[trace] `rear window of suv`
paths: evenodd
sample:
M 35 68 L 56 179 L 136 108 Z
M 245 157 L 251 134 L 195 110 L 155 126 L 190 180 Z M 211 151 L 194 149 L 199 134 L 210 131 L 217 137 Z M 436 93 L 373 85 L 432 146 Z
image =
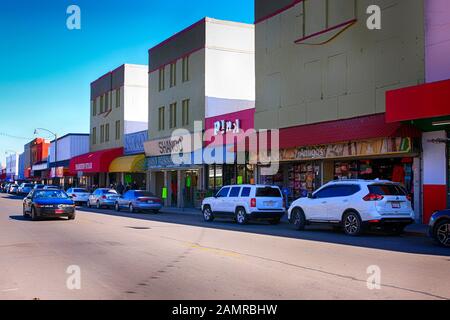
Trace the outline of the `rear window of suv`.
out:
M 368 188 L 370 192 L 371 193 L 379 195 L 396 196 L 405 196 L 406 194 L 405 192 L 400 186 L 392 184 L 376 184 L 372 185 L 369 185 Z
M 281 192 L 278 188 L 267 187 L 265 188 L 257 188 L 256 191 L 256 197 L 282 197 Z

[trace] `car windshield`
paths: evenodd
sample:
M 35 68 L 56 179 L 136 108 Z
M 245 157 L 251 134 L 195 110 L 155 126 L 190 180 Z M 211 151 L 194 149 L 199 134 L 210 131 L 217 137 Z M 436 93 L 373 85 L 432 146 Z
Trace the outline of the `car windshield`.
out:
M 89 192 L 85 189 L 73 189 L 73 192 L 76 193 L 87 193 Z
M 40 199 L 46 198 L 57 199 L 67 199 L 69 198 L 67 194 L 64 192 L 60 190 L 44 190 L 40 191 L 37 191 L 34 196 L 35 198 Z
M 256 193 L 256 197 L 282 197 L 280 190 L 278 188 L 266 187 L 264 188 L 257 188 Z
M 375 185 L 370 185 L 368 186 L 370 193 L 377 194 L 377 195 L 396 196 L 405 196 L 406 194 L 404 190 L 399 186 L 394 184 L 373 184 Z
M 102 190 L 102 194 L 116 194 L 118 193 L 114 190 Z
M 151 192 L 137 191 L 139 192 L 135 192 L 135 196 L 138 197 L 154 197 L 154 193 L 153 195 Z
M 35 185 L 31 184 L 25 184 L 24 187 L 29 188 L 31 188 Z

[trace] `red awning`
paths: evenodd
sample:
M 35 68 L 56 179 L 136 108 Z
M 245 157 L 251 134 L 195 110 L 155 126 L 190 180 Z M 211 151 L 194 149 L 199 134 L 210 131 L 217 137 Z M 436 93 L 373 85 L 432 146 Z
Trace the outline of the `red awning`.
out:
M 117 158 L 123 156 L 123 148 L 118 148 L 114 149 L 110 149 L 85 154 L 71 159 L 70 164 L 70 172 L 73 174 L 77 174 L 78 172 L 89 173 L 105 173 L 109 171 L 109 167 L 112 161 Z
M 426 119 L 450 115 L 450 80 L 443 81 L 414 86 L 386 92 L 386 121 L 390 123 L 394 122 L 411 120 Z
M 348 119 L 318 123 L 282 129 L 280 131 L 280 148 L 285 149 L 303 146 L 321 145 L 341 142 L 381 138 L 386 137 L 417 137 L 421 135 L 421 131 L 410 125 L 399 123 L 386 123 L 385 118 L 385 113 Z

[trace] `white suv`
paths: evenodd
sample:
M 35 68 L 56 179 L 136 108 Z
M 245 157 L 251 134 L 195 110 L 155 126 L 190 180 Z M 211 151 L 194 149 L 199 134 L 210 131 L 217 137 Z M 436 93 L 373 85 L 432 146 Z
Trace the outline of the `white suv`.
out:
M 213 221 L 215 217 L 227 217 L 235 219 L 238 224 L 245 224 L 250 220 L 266 220 L 273 224 L 278 224 L 285 213 L 285 207 L 283 197 L 279 187 L 262 185 L 236 185 L 234 186 L 225 186 L 213 197 L 204 199 L 202 203 L 202 211 L 205 220 L 209 222 Z
M 389 181 L 373 180 L 342 180 L 328 183 L 306 198 L 301 198 L 293 202 L 288 211 L 288 217 L 290 222 L 295 225 L 297 229 L 302 230 L 309 224 L 318 223 L 327 223 L 344 228 L 345 233 L 352 236 L 358 235 L 365 229 L 383 229 L 396 234 L 401 234 L 406 226 L 414 222 L 414 214 L 411 204 L 411 199 L 402 186 Z

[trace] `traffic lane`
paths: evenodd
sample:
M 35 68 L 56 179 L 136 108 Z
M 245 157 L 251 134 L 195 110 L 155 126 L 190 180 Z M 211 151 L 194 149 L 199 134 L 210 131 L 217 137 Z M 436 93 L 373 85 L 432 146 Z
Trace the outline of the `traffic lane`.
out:
M 189 213 L 177 213 L 165 212 L 164 209 L 159 214 L 149 213 L 132 213 L 124 211 L 117 212 L 110 209 L 90 209 L 82 207 L 77 209 L 81 212 L 127 217 L 140 220 L 144 220 L 164 222 L 216 229 L 230 230 L 234 231 L 298 239 L 328 243 L 345 245 L 408 253 L 444 256 L 450 257 L 450 250 L 439 246 L 431 239 L 425 236 L 409 235 L 396 236 L 390 235 L 380 232 L 372 232 L 356 237 L 351 237 L 346 235 L 340 230 L 335 230 L 331 227 L 318 225 L 307 226 L 305 231 L 298 231 L 284 218 L 279 225 L 270 225 L 266 222 L 252 222 L 247 225 L 242 226 L 229 219 L 217 219 L 212 222 L 205 222 L 201 214 L 196 215 Z
M 9 246 L 28 244 L 20 237 L 31 237 L 29 243 L 37 244 L 32 255 L 24 255 L 16 249 L 4 255 L 19 254 L 23 261 L 18 268 L 9 268 L 8 280 L 14 280 L 19 291 L 4 293 L 7 298 L 25 293 L 42 298 L 75 298 L 172 299 L 413 299 L 441 299 L 449 296 L 445 280 L 448 273 L 448 264 L 441 257 L 404 254 L 283 237 L 279 237 L 215 228 L 194 226 L 79 211 L 78 219 L 74 222 L 53 220 L 34 223 L 26 220 L 0 219 L 12 223 L 7 230 L 28 229 L 1 240 L 18 238 Z M 90 279 L 83 286 L 82 292 L 66 292 L 61 282 L 65 277 L 60 274 L 66 265 L 75 261 L 82 267 L 84 278 Z M 376 264 L 382 271 L 382 291 L 367 290 L 367 267 Z M 37 279 L 27 274 L 28 268 L 23 269 L 25 265 L 32 266 L 40 270 L 53 270 L 59 278 L 45 274 Z M 14 289 L 14 283 L 0 288 Z

